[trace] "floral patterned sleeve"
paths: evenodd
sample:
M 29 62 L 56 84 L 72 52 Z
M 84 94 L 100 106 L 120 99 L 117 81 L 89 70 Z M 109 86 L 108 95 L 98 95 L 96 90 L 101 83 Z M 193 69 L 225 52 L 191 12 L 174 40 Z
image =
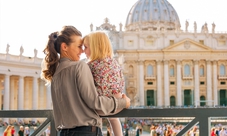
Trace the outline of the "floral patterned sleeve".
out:
M 123 91 L 124 87 L 124 79 L 122 69 L 116 60 L 111 58 L 106 58 L 103 60 L 98 60 L 90 62 L 88 64 L 91 70 L 97 90 L 100 96 L 101 95 L 111 96 L 114 94 L 116 94 Z

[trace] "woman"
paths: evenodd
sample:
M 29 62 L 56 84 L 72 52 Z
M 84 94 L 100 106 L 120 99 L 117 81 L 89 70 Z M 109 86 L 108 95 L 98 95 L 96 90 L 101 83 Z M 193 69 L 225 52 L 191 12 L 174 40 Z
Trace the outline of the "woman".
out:
M 25 132 L 25 136 L 29 136 L 30 135 L 30 131 L 29 127 L 26 126 L 25 129 L 24 134 Z
M 8 125 L 4 131 L 3 136 L 11 136 L 11 125 Z
M 20 128 L 18 132 L 18 136 L 24 136 L 24 127 L 22 126 L 20 126 Z
M 80 61 L 80 56 L 82 52 L 82 33 L 72 26 L 64 26 L 60 33 L 56 32 L 50 34 L 48 43 L 44 51 L 46 55 L 45 60 L 47 69 L 43 71 L 43 77 L 47 82 L 51 83 L 51 91 L 53 106 L 53 113 L 55 122 L 55 126 L 57 130 L 61 130 L 60 136 L 68 136 L 66 135 L 75 136 L 102 136 L 101 127 L 102 124 L 101 119 L 95 110 L 101 110 L 105 114 L 113 113 L 119 108 L 128 108 L 130 105 L 130 99 L 126 96 L 122 94 L 122 98 L 109 97 L 103 96 L 99 96 L 97 92 L 94 84 L 92 75 L 88 66 L 84 61 Z

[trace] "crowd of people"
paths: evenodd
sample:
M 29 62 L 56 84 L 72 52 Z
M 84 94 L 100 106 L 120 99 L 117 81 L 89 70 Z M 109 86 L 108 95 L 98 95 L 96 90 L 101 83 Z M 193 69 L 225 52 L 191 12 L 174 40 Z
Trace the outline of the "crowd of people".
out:
M 37 129 L 37 126 L 33 127 L 32 128 L 35 129 L 31 132 L 30 130 L 32 129 L 30 127 L 26 126 L 19 126 L 19 130 L 17 131 L 13 125 L 7 125 L 3 133 L 3 136 L 30 136 L 32 133 L 33 132 Z M 46 130 L 45 130 L 41 136 L 50 136 L 50 126 L 48 126 Z
M 122 125 L 124 129 L 123 131 L 126 132 L 127 130 L 127 134 L 124 135 L 127 136 L 128 136 L 129 131 L 137 131 L 133 133 L 137 136 L 139 136 L 138 130 L 139 132 L 138 126 L 142 127 L 141 128 L 141 131 L 146 131 L 150 133 L 150 136 L 175 136 L 184 128 L 186 124 L 182 124 L 171 122 L 173 123 L 156 123 L 151 119 L 130 118 L 128 118 L 125 123 L 122 124 Z M 223 124 L 212 124 L 211 127 L 212 125 L 210 132 L 211 136 L 227 136 L 227 126 L 226 126 Z M 199 136 L 199 125 L 197 125 L 193 127 L 188 131 L 186 132 L 185 136 Z
M 17 133 L 14 126 L 12 125 L 8 125 L 5 129 L 3 133 L 3 136 L 29 136 L 30 134 L 29 127 L 26 126 L 24 130 L 24 126 L 20 126 L 19 129 L 19 130 Z

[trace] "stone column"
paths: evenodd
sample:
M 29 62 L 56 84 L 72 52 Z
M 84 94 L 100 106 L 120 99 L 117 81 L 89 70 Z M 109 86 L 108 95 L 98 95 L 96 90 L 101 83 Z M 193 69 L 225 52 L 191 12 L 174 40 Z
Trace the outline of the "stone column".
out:
M 157 62 L 157 106 L 163 106 L 163 94 L 162 91 L 163 93 L 162 86 L 162 82 L 161 67 L 161 62 L 159 59 Z
M 33 77 L 33 85 L 32 100 L 32 108 L 33 110 L 37 110 L 38 108 L 38 96 L 39 98 L 38 91 L 38 77 Z M 38 120 L 35 118 L 31 119 L 36 122 Z
M 218 91 L 217 83 L 217 79 L 218 81 L 217 76 L 217 61 L 213 61 L 213 93 L 214 97 L 213 95 L 214 99 L 214 105 L 218 105 L 218 98 L 217 100 L 218 96 L 218 92 L 217 89 Z
M 45 84 L 43 80 L 40 80 L 39 83 L 40 83 L 39 86 L 39 100 L 38 98 L 39 104 L 39 108 L 46 108 L 46 99 L 47 97 L 45 93 L 46 92 L 45 89 L 46 91 L 45 87 L 44 83 Z
M 196 106 L 200 105 L 199 99 L 200 101 L 199 94 L 199 71 L 198 60 L 194 60 L 194 78 L 195 76 L 194 81 L 194 99 Z
M 177 106 L 182 106 L 183 105 L 182 100 L 182 94 L 181 89 L 182 91 L 181 84 L 182 83 L 181 76 L 182 76 L 181 73 L 181 61 L 179 60 L 177 60 Z
M 212 85 L 211 80 L 211 61 L 209 60 L 207 60 L 207 100 L 208 100 L 207 104 L 208 106 L 212 106 L 212 90 L 211 85 L 212 87 L 211 83 Z
M 19 85 L 18 90 L 18 94 L 17 105 L 17 109 L 20 110 L 24 110 L 24 76 L 19 76 L 19 80 L 18 87 Z M 17 121 L 19 122 L 23 122 L 23 118 L 18 118 Z
M 170 99 L 169 96 L 170 98 L 169 93 L 169 71 L 168 60 L 165 60 L 164 63 L 164 94 L 165 102 L 165 106 L 170 106 Z
M 14 95 L 15 95 L 14 91 L 15 87 L 14 89 L 15 85 L 15 78 L 11 76 L 10 81 L 10 89 L 9 94 L 10 94 L 9 98 L 10 96 L 9 102 L 10 106 L 9 107 L 10 110 L 14 110 Z
M 4 99 L 3 110 L 9 110 L 10 102 L 10 75 L 5 75 L 4 84 Z M 9 118 L 4 118 L 3 121 L 9 123 Z
M 51 91 L 51 85 L 47 85 L 46 88 L 46 100 L 47 98 L 46 103 L 46 108 L 48 109 L 52 109 L 52 104 Z
M 26 110 L 31 109 L 30 106 L 31 101 L 30 98 L 30 93 L 29 95 L 30 89 L 29 85 L 30 83 L 30 78 L 26 77 L 25 79 L 24 77 L 24 83 L 25 81 L 24 88 L 24 103 L 23 101 L 24 105 L 23 104 L 24 108 L 22 108 Z
M 19 76 L 19 82 L 18 97 L 18 103 L 17 101 L 18 106 L 18 110 L 24 110 L 24 76 Z M 23 119 L 24 118 L 18 118 L 18 122 L 21 122 Z
M 33 93 L 32 102 L 32 108 L 33 110 L 37 110 L 38 108 L 38 78 L 37 77 L 33 77 L 33 91 L 32 95 Z
M 139 80 L 140 78 L 139 83 L 140 90 L 139 88 L 140 91 L 139 94 L 140 101 L 140 105 L 144 105 L 144 64 L 142 60 L 140 60 L 139 63 L 139 71 L 140 69 L 139 76 Z

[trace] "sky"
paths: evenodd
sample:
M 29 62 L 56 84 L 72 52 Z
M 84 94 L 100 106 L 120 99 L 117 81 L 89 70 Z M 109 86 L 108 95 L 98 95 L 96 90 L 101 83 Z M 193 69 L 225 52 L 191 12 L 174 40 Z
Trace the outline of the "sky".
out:
M 9 53 L 15 55 L 20 55 L 20 47 L 23 46 L 24 50 L 23 56 L 34 57 L 34 49 L 38 49 L 38 58 L 44 58 L 43 50 L 45 47 L 50 33 L 61 30 L 62 26 L 67 25 L 72 25 L 79 29 L 82 33 L 84 35 L 90 32 L 90 24 L 92 23 L 94 27 L 99 26 L 104 22 L 104 18 L 109 18 L 110 23 L 116 26 L 116 29 L 119 30 L 119 24 L 122 23 L 124 27 L 127 16 L 131 8 L 138 0 L 0 0 L 0 53 L 6 53 L 6 47 L 8 43 L 10 46 Z M 208 29 L 211 30 L 211 24 L 215 22 L 216 26 L 215 31 L 227 32 L 227 15 L 226 17 L 227 10 L 226 6 L 227 4 L 227 0 L 168 0 L 172 5 L 178 14 L 180 21 L 182 30 L 186 29 L 185 28 L 186 19 L 189 23 L 188 31 L 193 30 L 193 24 L 195 20 L 197 23 L 197 30 L 200 31 L 203 24 L 208 23 Z

